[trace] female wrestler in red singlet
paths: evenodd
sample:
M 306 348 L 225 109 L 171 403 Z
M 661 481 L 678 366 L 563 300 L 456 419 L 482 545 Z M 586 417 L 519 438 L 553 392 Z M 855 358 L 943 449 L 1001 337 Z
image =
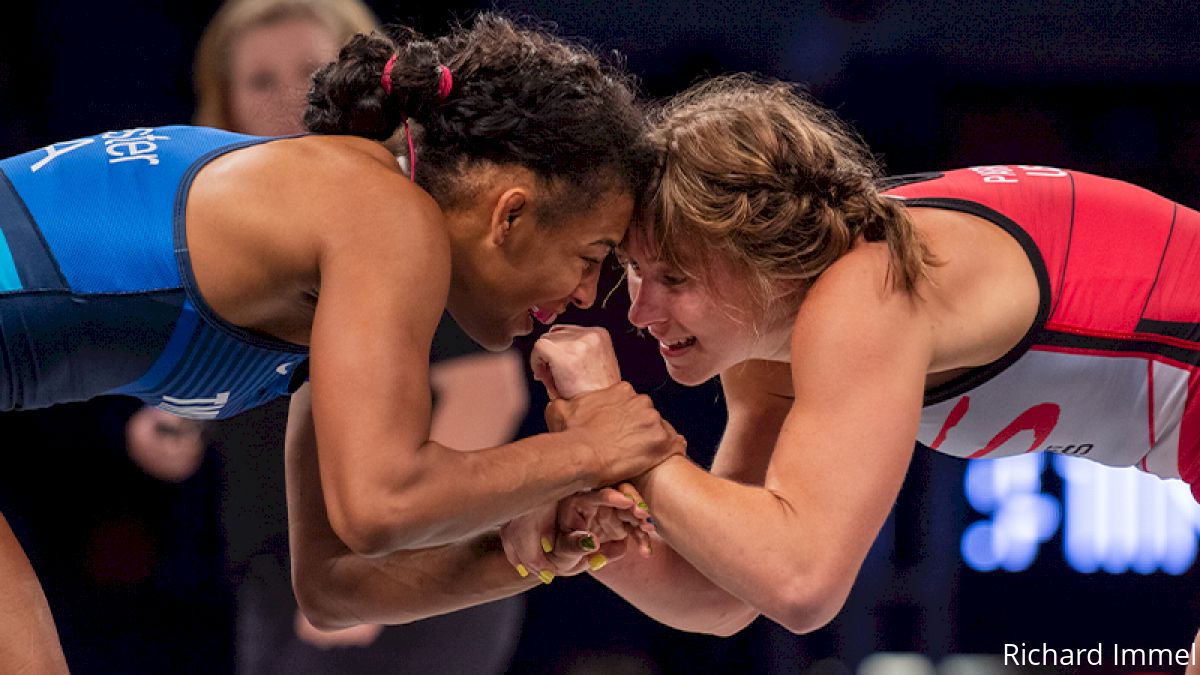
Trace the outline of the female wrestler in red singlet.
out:
M 731 77 L 701 85 L 671 102 L 655 122 L 661 170 L 641 226 L 632 229 L 624 247 L 631 297 L 630 321 L 656 338 L 672 379 L 694 385 L 720 375 L 730 418 L 710 474 L 683 457 L 672 458 L 632 482 L 653 510 L 664 551 L 651 558 L 628 557 L 595 575 L 649 614 L 681 628 L 723 633 L 738 630 L 761 612 L 796 632 L 816 629 L 836 615 L 900 488 L 916 441 L 961 457 L 995 457 L 1035 451 L 1060 452 L 1185 480 L 1200 492 L 1200 214 L 1133 185 L 1076 172 L 1037 166 L 980 167 L 881 182 L 871 153 L 832 114 L 798 96 L 787 86 Z M 544 337 L 533 358 L 552 391 L 564 397 L 608 385 L 616 372 L 610 348 L 592 330 L 563 327 Z M 530 545 L 536 517 L 505 529 L 509 559 L 541 565 Z M 581 527 L 569 503 L 558 512 L 563 527 Z

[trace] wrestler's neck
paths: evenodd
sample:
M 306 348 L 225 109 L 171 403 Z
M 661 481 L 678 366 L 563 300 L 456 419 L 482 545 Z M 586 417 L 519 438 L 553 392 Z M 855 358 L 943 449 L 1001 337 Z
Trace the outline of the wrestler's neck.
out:
M 791 363 L 791 337 L 795 321 L 793 317 L 787 320 L 781 321 L 778 325 L 762 329 L 751 343 L 748 356 L 744 360 L 748 361 L 753 360 L 786 363 Z

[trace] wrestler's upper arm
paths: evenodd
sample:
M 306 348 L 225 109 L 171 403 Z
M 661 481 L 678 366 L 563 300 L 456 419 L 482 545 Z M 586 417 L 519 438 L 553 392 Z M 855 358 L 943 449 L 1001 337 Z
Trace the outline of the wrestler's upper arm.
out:
M 358 205 L 321 238 L 319 258 L 320 290 L 312 331 L 311 352 L 312 409 L 319 451 L 320 471 L 331 523 L 342 537 L 354 540 L 356 523 L 389 521 L 392 515 L 378 510 L 396 508 L 396 501 L 379 498 L 401 493 L 406 485 L 421 478 L 413 472 L 419 448 L 428 440 L 431 409 L 428 361 L 432 337 L 444 307 L 449 283 L 449 246 L 440 211 L 426 194 L 383 177 L 375 188 L 377 198 Z

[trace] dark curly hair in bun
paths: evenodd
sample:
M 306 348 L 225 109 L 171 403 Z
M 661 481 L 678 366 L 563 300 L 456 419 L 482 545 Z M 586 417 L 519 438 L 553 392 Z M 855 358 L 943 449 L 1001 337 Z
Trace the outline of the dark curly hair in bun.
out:
M 618 65 L 605 63 L 591 51 L 539 28 L 522 26 L 501 15 L 486 13 L 432 41 L 404 27 L 388 27 L 383 34 L 357 35 L 341 50 L 338 60 L 316 72 L 304 121 L 311 131 L 330 134 L 351 134 L 379 140 L 389 139 L 407 120 L 417 123 L 417 181 L 447 209 L 464 199 L 461 173 L 477 164 L 516 165 L 529 169 L 551 188 L 541 214 L 554 216 L 613 191 L 639 196 L 653 166 L 653 153 L 645 137 L 645 118 L 631 81 Z M 453 74 L 453 89 L 441 98 L 439 64 Z M 391 93 L 381 83 L 387 61 L 397 56 L 390 72 Z

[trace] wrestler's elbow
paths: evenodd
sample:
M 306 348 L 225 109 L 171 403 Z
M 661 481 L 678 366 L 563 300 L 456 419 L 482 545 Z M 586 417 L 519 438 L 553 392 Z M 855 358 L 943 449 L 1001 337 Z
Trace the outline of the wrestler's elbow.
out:
M 351 609 L 353 605 L 349 594 L 339 589 L 341 585 L 332 573 L 318 573 L 319 566 L 294 565 L 292 585 L 298 608 L 313 627 L 323 631 L 329 631 L 350 627 L 360 622 Z
M 365 557 L 373 557 L 385 552 L 389 528 L 384 527 L 383 520 L 377 509 L 359 499 L 351 498 L 330 504 L 328 510 L 331 529 L 353 554 Z
M 368 558 L 379 557 L 400 550 L 422 547 L 422 542 L 436 521 L 432 519 L 428 509 L 421 506 L 422 499 L 412 489 L 402 490 L 395 489 L 385 492 L 381 490 L 361 489 L 335 500 L 327 500 L 329 522 L 334 532 L 350 551 L 359 556 Z
M 351 552 L 358 556 L 368 558 L 380 557 L 403 549 L 416 548 L 422 523 L 408 518 L 392 517 L 378 509 L 365 509 L 346 514 L 336 519 L 331 516 L 331 524 L 336 534 Z
M 815 575 L 799 575 L 777 586 L 778 590 L 771 600 L 769 608 L 764 608 L 764 613 L 792 632 L 798 634 L 810 633 L 827 625 L 842 610 L 851 586 L 833 574 L 823 577 Z
M 345 617 L 333 612 L 327 611 L 326 607 L 318 602 L 313 602 L 311 597 L 303 600 L 301 595 L 297 595 L 297 602 L 300 611 L 313 627 L 321 631 L 332 631 L 349 627 L 354 624 Z

